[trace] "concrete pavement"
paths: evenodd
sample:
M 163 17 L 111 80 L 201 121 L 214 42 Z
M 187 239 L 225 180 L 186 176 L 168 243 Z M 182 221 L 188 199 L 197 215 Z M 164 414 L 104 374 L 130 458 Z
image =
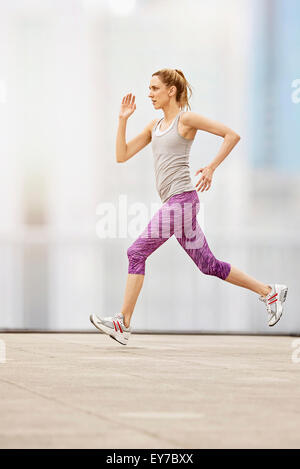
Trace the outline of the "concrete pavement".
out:
M 293 337 L 271 336 L 179 335 L 164 335 L 132 334 L 129 345 L 122 346 L 105 335 L 96 332 L 83 334 L 25 333 L 0 333 L 0 339 L 6 347 L 6 362 L 0 364 L 0 447 L 5 448 L 261 448 L 300 448 L 300 365 L 297 361 L 297 339 Z

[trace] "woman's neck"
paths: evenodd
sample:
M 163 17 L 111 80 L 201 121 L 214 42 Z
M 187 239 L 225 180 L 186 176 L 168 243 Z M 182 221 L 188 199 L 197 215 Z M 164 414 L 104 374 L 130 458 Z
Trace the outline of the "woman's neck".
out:
M 176 108 L 168 109 L 163 109 L 164 115 L 164 122 L 167 124 L 171 124 L 171 123 L 174 119 L 181 111 L 181 109 L 177 107 Z

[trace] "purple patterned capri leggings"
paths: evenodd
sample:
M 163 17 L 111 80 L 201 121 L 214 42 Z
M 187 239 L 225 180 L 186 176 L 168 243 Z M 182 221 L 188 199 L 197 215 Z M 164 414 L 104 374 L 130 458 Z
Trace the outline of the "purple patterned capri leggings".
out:
M 229 263 L 221 261 L 215 258 L 210 249 L 196 217 L 200 207 L 197 191 L 195 190 L 174 195 L 168 199 L 154 215 L 147 226 L 141 234 L 127 250 L 127 254 L 129 262 L 128 273 L 145 275 L 145 262 L 148 257 L 174 234 L 180 244 L 197 266 L 204 274 L 218 277 L 223 280 L 226 279 L 229 274 L 231 267 Z

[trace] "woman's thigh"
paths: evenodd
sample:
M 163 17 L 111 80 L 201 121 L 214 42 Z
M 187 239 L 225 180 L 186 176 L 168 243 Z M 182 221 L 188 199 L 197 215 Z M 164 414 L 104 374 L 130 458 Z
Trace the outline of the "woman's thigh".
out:
M 143 257 L 147 257 L 155 251 L 159 247 L 169 239 L 174 233 L 174 231 L 170 225 L 170 230 L 167 230 L 168 222 L 167 224 L 168 212 L 168 207 L 166 202 L 153 216 L 143 231 L 139 236 L 132 244 L 128 250 L 141 253 Z
M 138 251 L 147 257 L 170 238 L 175 233 L 176 237 L 180 236 L 184 231 L 185 227 L 190 234 L 189 225 L 193 218 L 192 211 L 192 207 L 195 207 L 195 197 L 191 198 L 190 193 L 186 192 L 173 196 L 166 202 L 160 208 L 153 216 L 143 231 L 139 236 L 132 244 L 129 249 Z

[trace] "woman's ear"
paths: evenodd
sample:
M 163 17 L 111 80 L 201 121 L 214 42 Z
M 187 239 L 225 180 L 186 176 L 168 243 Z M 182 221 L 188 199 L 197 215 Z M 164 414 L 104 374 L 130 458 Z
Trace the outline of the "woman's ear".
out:
M 175 87 L 174 85 L 170 87 L 169 92 L 169 96 L 173 96 L 176 95 L 176 90 L 177 92 L 176 85 Z

